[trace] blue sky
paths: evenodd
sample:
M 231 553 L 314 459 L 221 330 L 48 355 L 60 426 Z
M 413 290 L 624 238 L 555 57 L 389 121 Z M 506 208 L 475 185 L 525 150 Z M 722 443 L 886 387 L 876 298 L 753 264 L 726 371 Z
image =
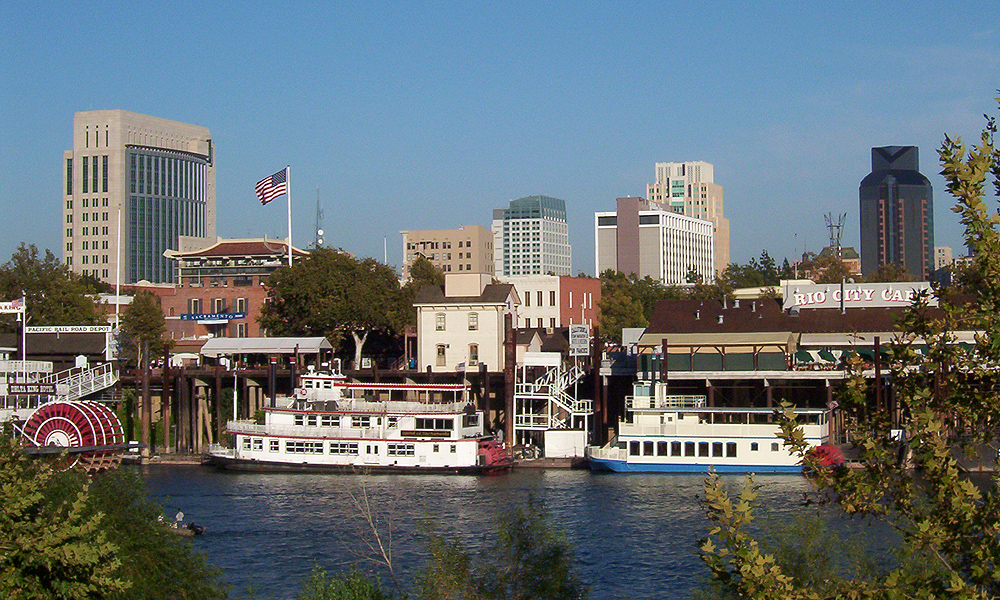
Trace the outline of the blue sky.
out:
M 933 180 L 937 245 L 961 246 L 961 231 L 941 179 L 935 151 L 946 132 L 972 140 L 982 128 L 984 111 L 995 115 L 1000 76 L 1000 27 L 997 2 L 878 3 L 580 2 L 285 2 L 128 2 L 29 2 L 0 9 L 0 98 L 0 150 L 9 174 L 0 185 L 0 263 L 23 241 L 59 252 L 62 151 L 70 149 L 73 111 L 118 108 L 207 126 L 217 148 L 218 235 L 227 237 L 286 235 L 284 201 L 261 207 L 251 193 L 255 180 L 291 164 L 293 192 L 293 243 L 306 247 L 312 238 L 317 190 L 324 206 L 327 244 L 381 259 L 386 238 L 390 265 L 401 262 L 400 229 L 451 229 L 466 224 L 490 225 L 492 210 L 517 197 L 542 193 L 567 200 L 574 272 L 593 273 L 593 212 L 613 209 L 617 196 L 644 195 L 656 162 L 702 160 L 715 164 L 715 181 L 724 187 L 726 216 L 731 220 L 732 260 L 743 263 L 766 249 L 779 260 L 826 244 L 825 213 L 848 213 L 843 243 L 858 245 L 858 183 L 869 172 L 871 146 L 918 145 L 922 172 Z

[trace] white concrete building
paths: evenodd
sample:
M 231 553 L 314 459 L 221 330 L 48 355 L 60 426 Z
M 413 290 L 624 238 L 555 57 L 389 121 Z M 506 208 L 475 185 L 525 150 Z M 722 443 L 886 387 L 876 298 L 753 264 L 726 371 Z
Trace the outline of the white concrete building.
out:
M 727 267 L 730 261 L 730 236 L 729 221 L 724 215 L 723 188 L 714 182 L 714 165 L 703 161 L 655 163 L 655 182 L 647 185 L 646 197 L 651 201 L 662 205 L 675 212 L 688 216 L 711 221 L 714 227 L 714 241 L 715 269 L 718 274 Z
M 155 283 L 173 283 L 175 265 L 162 254 L 168 249 L 178 250 L 179 236 L 202 238 L 207 246 L 216 239 L 216 204 L 214 146 L 208 128 L 120 110 L 98 110 L 75 112 L 73 128 L 73 149 L 63 153 L 63 262 L 75 273 L 91 275 L 108 282 L 115 282 L 119 255 L 121 259 L 121 283 L 130 283 L 145 280 Z M 121 243 L 118 247 L 119 224 Z
M 547 196 L 536 195 L 510 201 L 508 209 L 494 209 L 492 228 L 494 239 L 494 274 L 498 276 L 551 275 L 571 275 L 572 268 L 565 201 Z
M 516 328 L 517 311 L 520 301 L 512 284 L 492 284 L 490 275 L 473 273 L 469 274 L 445 273 L 445 286 L 427 286 L 418 291 L 414 303 L 417 310 L 417 363 L 419 369 L 440 372 L 454 371 L 460 368 L 477 369 L 482 362 L 492 371 L 502 371 L 504 360 L 504 315 L 512 314 Z
M 595 213 L 595 259 L 597 275 L 609 269 L 642 277 L 649 276 L 669 285 L 686 283 L 688 272 L 692 270 L 706 282 L 715 281 L 713 224 L 709 221 L 676 213 L 660 204 L 641 198 L 628 197 L 617 199 L 618 211 Z

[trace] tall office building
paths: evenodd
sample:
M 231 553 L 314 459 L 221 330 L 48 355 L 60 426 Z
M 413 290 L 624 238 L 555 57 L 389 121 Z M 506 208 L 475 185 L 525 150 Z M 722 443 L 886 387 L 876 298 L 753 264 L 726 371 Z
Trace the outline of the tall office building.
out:
M 428 259 L 432 264 L 443 272 L 463 272 L 493 274 L 494 264 L 493 239 L 491 231 L 480 225 L 472 225 L 450 230 L 407 230 L 401 231 L 403 246 L 402 280 L 410 281 L 410 269 L 414 261 L 421 256 Z
M 507 209 L 494 209 L 492 228 L 494 239 L 494 272 L 496 276 L 544 275 L 570 275 L 572 269 L 565 201 L 547 196 L 537 195 L 511 200 Z
M 866 278 L 875 274 L 881 265 L 892 264 L 903 267 L 910 275 L 926 282 L 934 268 L 934 236 L 932 190 L 929 180 L 919 172 L 918 148 L 914 146 L 889 146 L 871 148 L 872 171 L 861 181 L 859 190 L 862 273 Z
M 206 246 L 215 241 L 216 212 L 214 151 L 211 135 L 207 128 L 121 110 L 75 112 L 73 131 L 73 149 L 64 153 L 63 261 L 74 272 L 93 276 L 114 283 L 120 258 L 120 282 L 130 283 L 146 280 L 156 284 L 174 282 L 175 266 L 163 253 L 168 249 L 179 250 L 178 239 L 181 235 L 205 239 Z
M 595 213 L 595 267 L 598 275 L 608 269 L 628 275 L 633 273 L 641 278 L 648 276 L 669 285 L 686 283 L 689 272 L 693 270 L 704 281 L 709 283 L 715 280 L 713 236 L 713 225 L 710 221 L 683 215 L 664 205 L 641 198 L 627 197 L 617 199 L 617 211 Z
M 714 168 L 712 164 L 701 161 L 676 163 L 655 163 L 656 179 L 655 183 L 647 184 L 647 199 L 680 214 L 712 222 L 714 239 L 714 268 L 717 273 L 722 271 L 730 264 L 730 237 L 729 220 L 724 216 L 723 203 L 723 188 L 714 182 Z

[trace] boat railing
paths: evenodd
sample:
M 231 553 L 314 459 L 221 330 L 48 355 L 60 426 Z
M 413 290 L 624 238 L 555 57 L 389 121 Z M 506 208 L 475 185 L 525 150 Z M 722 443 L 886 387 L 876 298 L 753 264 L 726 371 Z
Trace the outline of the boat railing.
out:
M 221 457 L 236 458 L 236 453 L 235 449 L 225 447 L 220 444 L 215 443 L 210 445 L 208 450 L 208 454 Z
M 228 421 L 227 430 L 232 433 L 247 435 L 305 437 L 330 439 L 343 438 L 378 439 L 389 439 L 389 430 L 375 427 L 361 428 L 357 427 L 292 425 L 267 425 L 246 421 Z
M 626 396 L 626 408 L 630 410 L 639 409 L 647 409 L 700 408 L 706 406 L 706 396 L 702 395 L 669 395 L 659 398 L 652 396 Z
M 627 460 L 627 450 L 613 445 L 607 445 L 609 446 L 597 447 L 591 446 L 587 448 L 587 454 L 590 458 L 609 460 Z
M 529 427 L 548 428 L 550 423 L 549 416 L 545 414 L 533 414 L 527 413 L 525 414 L 519 414 L 515 415 L 515 424 L 519 427 Z
M 458 401 L 443 403 L 427 403 L 412 401 L 398 401 L 384 402 L 356 399 L 341 399 L 336 401 L 336 412 L 383 413 L 389 412 L 396 413 L 411 413 L 415 414 L 428 413 L 455 413 L 464 412 L 469 402 Z M 316 402 L 322 403 L 326 400 L 317 397 Z

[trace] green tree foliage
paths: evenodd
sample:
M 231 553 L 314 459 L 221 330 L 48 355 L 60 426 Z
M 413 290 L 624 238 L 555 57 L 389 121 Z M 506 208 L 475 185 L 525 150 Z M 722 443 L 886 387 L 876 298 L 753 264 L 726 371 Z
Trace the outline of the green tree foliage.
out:
M 121 333 L 124 341 L 132 351 L 131 354 L 139 364 L 142 359 L 141 352 L 143 344 L 147 345 L 151 357 L 162 356 L 169 341 L 164 338 L 165 329 L 165 318 L 157 298 L 151 292 L 141 291 L 134 296 L 132 301 L 123 312 L 121 318 Z
M 319 567 L 315 567 L 309 577 L 303 584 L 302 588 L 296 596 L 297 600 L 384 600 L 392 597 L 384 592 L 378 582 L 367 578 L 357 570 L 351 570 L 344 574 L 337 576 L 330 576 Z
M 893 263 L 886 263 L 879 266 L 875 274 L 867 279 L 871 282 L 896 282 L 915 281 L 917 278 L 909 274 L 903 266 Z
M 85 485 L 76 487 L 71 493 L 54 500 L 49 498 L 55 474 L 47 462 L 30 459 L 24 456 L 9 426 L 0 431 L 0 597 L 19 600 L 76 599 L 102 598 L 125 592 L 129 584 L 119 575 L 118 547 L 108 539 L 103 513 L 87 510 L 88 489 Z
M 621 328 L 647 326 L 657 302 L 668 299 L 682 298 L 683 292 L 675 286 L 667 286 L 648 276 L 640 278 L 634 274 L 628 276 L 612 270 L 607 270 L 601 274 L 601 299 L 598 305 L 600 310 L 599 325 L 602 336 L 620 344 Z
M 939 152 L 945 178 L 964 226 L 967 245 L 973 249 L 983 282 L 973 303 L 951 307 L 943 297 L 944 316 L 930 318 L 926 298 L 919 298 L 901 321 L 902 335 L 892 343 L 889 369 L 900 421 L 896 424 L 861 372 L 859 362 L 849 361 L 850 378 L 839 396 L 847 431 L 857 448 L 860 469 L 822 468 L 809 453 L 792 407 L 785 404 L 781 424 L 786 447 L 801 455 L 818 488 L 817 498 L 830 500 L 844 514 L 880 521 L 899 534 L 901 558 L 884 570 L 867 576 L 834 578 L 817 587 L 776 562 L 774 554 L 764 551 L 748 529 L 756 506 L 756 492 L 751 482 L 733 499 L 717 477 L 707 479 L 704 502 L 712 526 L 700 552 L 715 579 L 730 593 L 747 598 L 815 599 L 822 598 L 994 598 L 1000 596 L 1000 494 L 995 481 L 982 488 L 961 473 L 959 460 L 975 463 L 984 449 L 994 458 L 1000 418 L 1000 246 L 1000 215 L 985 200 L 987 182 L 1000 194 L 1000 154 L 994 144 L 996 120 L 989 117 L 978 144 L 968 149 L 959 139 L 946 138 Z M 974 349 L 954 343 L 953 330 L 979 331 Z M 917 343 L 927 345 L 926 353 L 914 351 Z M 902 436 L 891 434 L 901 428 Z
M 22 243 L 9 261 L 0 268 L 0 300 L 10 301 L 25 296 L 28 324 L 34 326 L 67 325 L 93 325 L 102 323 L 92 296 L 97 290 L 90 287 L 78 276 L 70 271 L 47 249 L 41 258 L 35 245 L 26 245 Z M 15 331 L 18 325 L 10 318 L 0 318 L 0 331 Z
M 851 274 L 846 264 L 832 253 L 817 255 L 810 253 L 808 258 L 799 267 L 800 273 L 816 282 L 821 284 L 838 283 L 850 278 L 857 280 L 862 279 L 858 276 Z
M 426 286 L 443 286 L 445 282 L 444 273 L 423 256 L 419 256 L 412 264 L 410 268 L 410 279 L 402 288 L 402 304 L 406 314 L 406 325 L 417 325 L 417 311 L 413 304 L 417 291 Z
M 364 344 L 371 332 L 376 331 L 398 336 L 406 319 L 406 312 L 397 276 L 391 268 L 371 258 L 358 260 L 344 252 L 323 248 L 312 250 L 308 257 L 290 267 L 283 267 L 273 272 L 267 283 L 269 299 L 261 311 L 260 324 L 271 336 L 323 336 L 339 349 L 348 333 L 353 336 L 356 365 L 360 360 Z
M 780 281 L 779 271 L 773 258 L 771 258 L 767 251 L 763 249 L 759 259 L 752 258 L 746 265 L 729 264 L 720 276 L 725 282 L 728 287 L 733 289 L 774 286 L 779 285 Z
M 569 544 L 559 532 L 550 527 L 539 504 L 532 502 L 527 506 L 512 509 L 499 519 L 490 543 L 475 557 L 460 543 L 435 534 L 429 536 L 430 559 L 418 584 L 420 597 L 429 600 L 461 599 L 466 600 L 565 600 L 586 598 L 588 591 L 580 581 Z

